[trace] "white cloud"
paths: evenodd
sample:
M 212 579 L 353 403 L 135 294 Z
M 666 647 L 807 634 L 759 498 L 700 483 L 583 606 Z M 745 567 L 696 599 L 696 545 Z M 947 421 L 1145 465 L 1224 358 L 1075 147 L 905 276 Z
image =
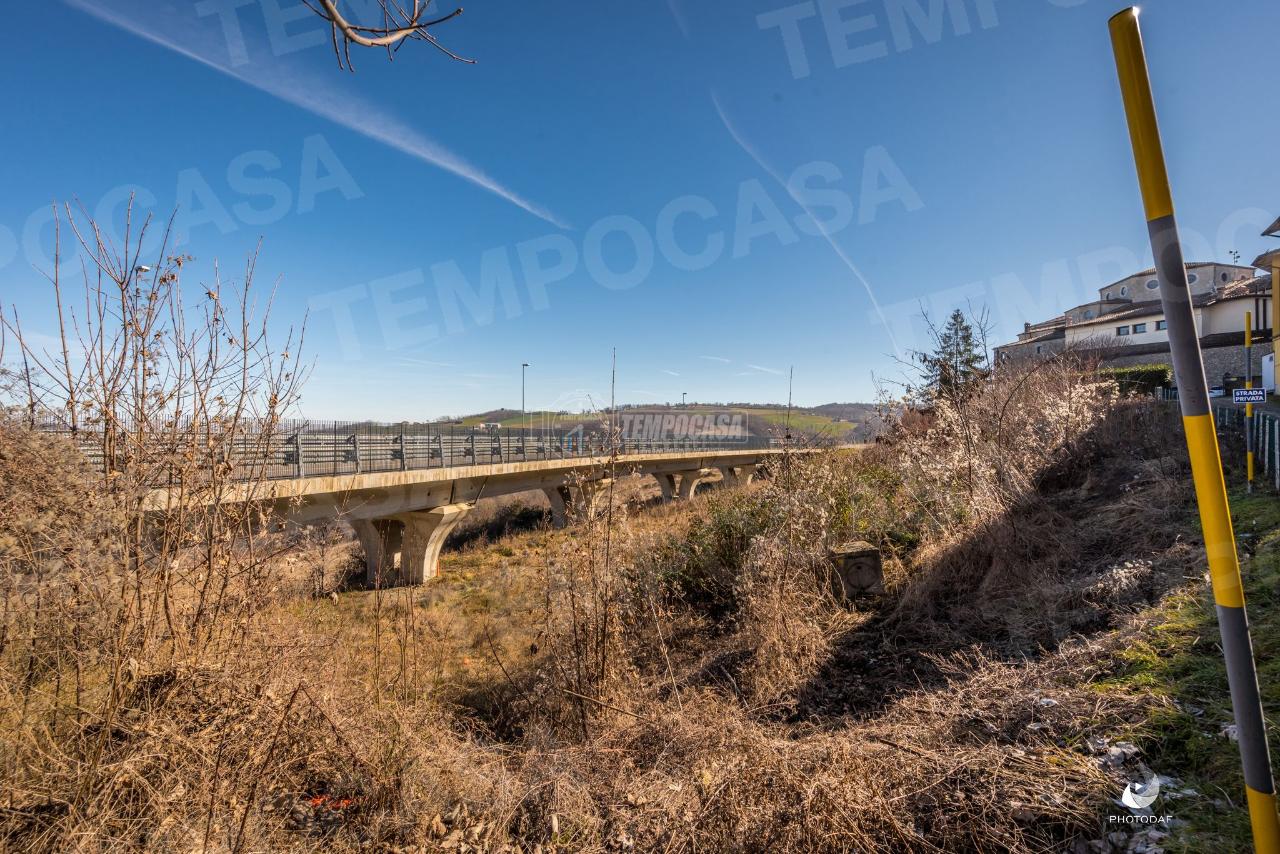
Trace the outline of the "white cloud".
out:
M 418 359 L 403 356 L 398 358 L 402 365 L 407 366 L 429 367 L 448 368 L 455 367 L 452 363 Z

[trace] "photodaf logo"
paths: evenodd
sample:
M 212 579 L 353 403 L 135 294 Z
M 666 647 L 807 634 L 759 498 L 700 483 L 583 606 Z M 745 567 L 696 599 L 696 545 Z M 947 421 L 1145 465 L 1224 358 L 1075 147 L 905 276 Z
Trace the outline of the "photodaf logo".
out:
M 621 413 L 620 422 L 623 439 L 639 441 L 700 440 L 733 441 L 746 441 L 749 437 L 746 414 L 739 412 L 632 412 Z
M 1136 825 L 1141 824 L 1164 824 L 1172 820 L 1173 815 L 1158 815 L 1150 814 L 1149 809 L 1160 796 L 1160 777 L 1149 773 L 1144 780 L 1129 782 L 1124 789 L 1118 802 L 1135 813 L 1122 816 L 1110 815 L 1108 821 L 1112 824 Z
M 1155 802 L 1159 796 L 1160 790 L 1158 777 L 1152 776 L 1144 781 L 1129 782 L 1121 796 L 1121 802 L 1127 807 L 1137 810 L 1145 809 Z

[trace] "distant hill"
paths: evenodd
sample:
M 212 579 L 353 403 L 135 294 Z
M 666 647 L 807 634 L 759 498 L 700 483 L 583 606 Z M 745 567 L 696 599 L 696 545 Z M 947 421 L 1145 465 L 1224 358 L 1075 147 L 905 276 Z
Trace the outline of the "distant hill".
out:
M 707 414 L 721 412 L 745 414 L 749 433 L 758 437 L 781 437 L 789 431 L 793 437 L 812 439 L 822 438 L 846 442 L 869 441 L 879 430 L 879 421 L 875 404 L 861 403 L 829 403 L 814 407 L 792 407 L 789 418 L 786 404 L 731 403 L 721 404 L 690 403 L 686 405 L 624 405 L 619 407 L 619 412 L 663 412 Z M 504 428 L 517 428 L 523 425 L 571 430 L 580 425 L 591 431 L 601 427 L 602 414 L 530 411 L 522 417 L 520 411 L 503 408 L 451 419 L 441 419 L 441 423 L 469 426 L 491 423 L 501 424 Z

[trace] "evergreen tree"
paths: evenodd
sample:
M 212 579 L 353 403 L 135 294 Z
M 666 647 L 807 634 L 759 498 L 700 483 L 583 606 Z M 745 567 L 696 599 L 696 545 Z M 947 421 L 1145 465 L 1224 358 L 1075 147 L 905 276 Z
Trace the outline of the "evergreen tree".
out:
M 960 310 L 956 309 L 951 314 L 945 326 L 935 332 L 935 347 L 932 353 L 916 353 L 921 364 L 926 388 L 935 396 L 955 397 L 961 395 L 973 382 L 987 376 L 986 349 L 981 345 L 974 327 Z

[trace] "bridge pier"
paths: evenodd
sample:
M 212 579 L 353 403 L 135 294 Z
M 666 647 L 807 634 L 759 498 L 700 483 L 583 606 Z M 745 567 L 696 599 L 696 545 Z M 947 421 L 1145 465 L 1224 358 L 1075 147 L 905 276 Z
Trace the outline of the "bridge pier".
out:
M 756 465 L 740 465 L 738 466 L 724 466 L 720 467 L 724 482 L 727 487 L 741 487 L 750 484 L 755 477 Z
M 364 551 L 366 563 L 366 581 L 371 586 L 383 586 L 395 580 L 395 558 L 401 547 L 404 527 L 399 519 L 352 519 L 351 524 Z
M 572 496 L 567 486 L 557 486 L 543 489 L 551 507 L 553 527 L 562 528 L 567 525 L 568 517 L 568 511 L 572 503 Z
M 563 485 L 544 489 L 552 510 L 553 525 L 558 528 L 566 527 L 570 517 L 576 515 L 593 516 L 600 508 L 601 499 L 607 498 L 608 488 L 613 482 L 609 477 L 570 485 Z
M 706 480 L 713 474 L 714 470 L 705 468 L 680 472 L 680 478 L 678 495 L 681 500 L 688 500 L 694 495 L 698 485 Z
M 674 474 L 663 472 L 653 473 L 653 476 L 658 483 L 661 491 L 661 495 L 663 503 L 672 501 L 675 497 L 677 491 L 676 478 Z
M 446 505 L 426 510 L 402 514 L 395 517 L 403 523 L 403 541 L 401 555 L 401 578 L 403 583 L 413 585 L 420 584 L 439 575 L 439 559 L 441 550 L 447 536 L 472 508 L 472 503 Z
M 601 478 L 597 480 L 583 481 L 575 487 L 575 506 L 580 514 L 587 516 L 594 516 L 602 510 L 607 508 L 611 487 L 613 483 L 613 478 Z

